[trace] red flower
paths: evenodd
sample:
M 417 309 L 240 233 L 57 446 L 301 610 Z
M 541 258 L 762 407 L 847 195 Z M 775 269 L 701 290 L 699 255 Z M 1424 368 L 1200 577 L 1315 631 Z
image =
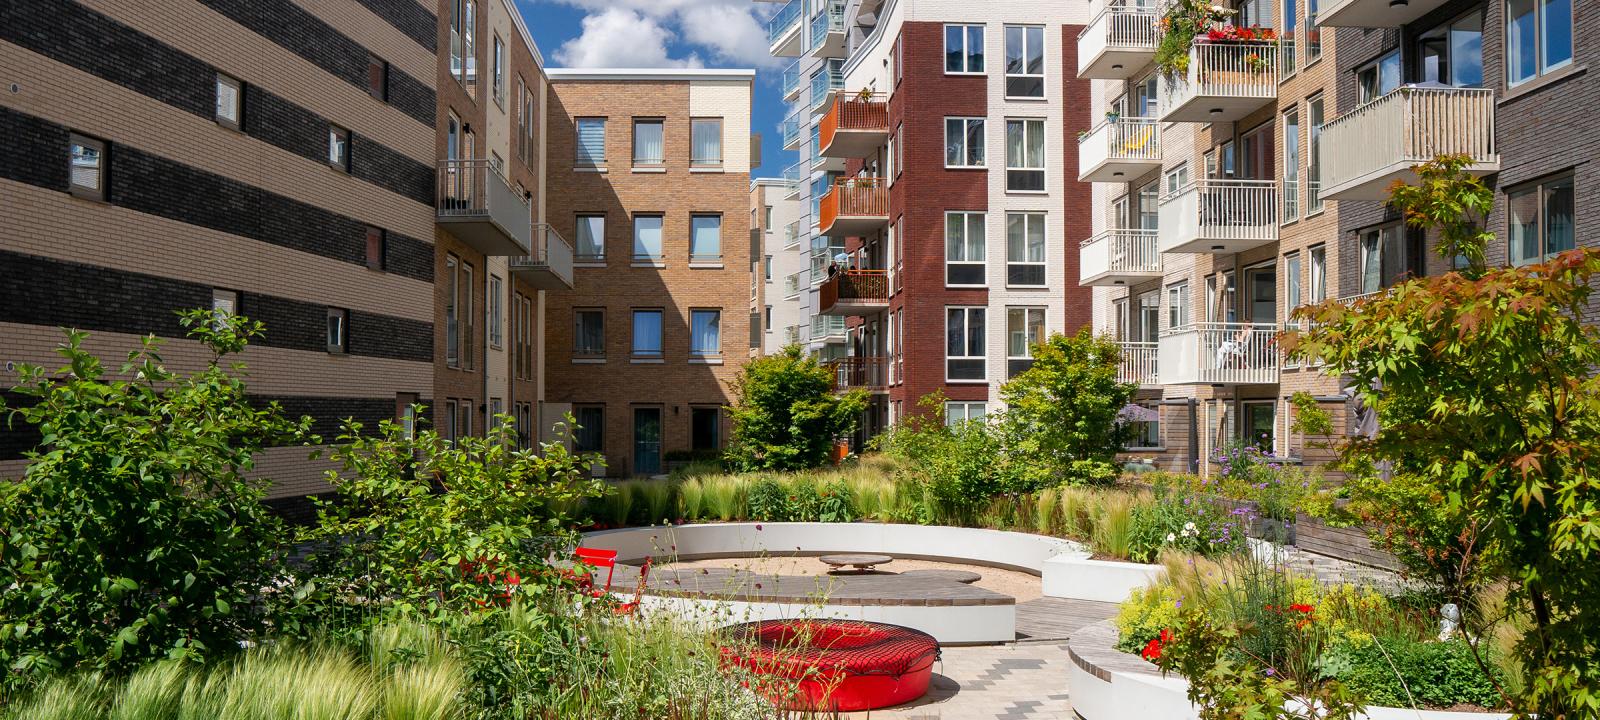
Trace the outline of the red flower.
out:
M 1314 610 L 1314 606 L 1307 604 L 1292 604 L 1290 607 L 1291 610 L 1304 614 L 1311 614 Z
M 1164 629 L 1160 631 L 1159 640 L 1162 645 L 1172 642 L 1173 636 L 1171 629 Z
M 1153 661 L 1159 659 L 1162 655 L 1163 648 L 1160 639 L 1153 639 L 1142 649 L 1141 656 L 1148 661 Z

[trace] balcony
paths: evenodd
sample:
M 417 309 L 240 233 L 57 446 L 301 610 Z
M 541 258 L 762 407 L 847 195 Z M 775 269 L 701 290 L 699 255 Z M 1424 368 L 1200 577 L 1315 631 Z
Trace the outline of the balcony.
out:
M 1279 378 L 1280 358 L 1276 340 L 1279 329 L 1275 323 L 1199 323 L 1167 330 L 1159 338 L 1157 356 L 1161 385 L 1215 385 L 1276 384 Z
M 1200 42 L 1190 49 L 1188 70 L 1176 79 L 1161 78 L 1163 102 L 1161 120 L 1165 122 L 1234 122 L 1275 101 L 1279 75 L 1276 62 L 1280 53 L 1278 46 L 1268 43 L 1210 43 Z
M 810 22 L 810 56 L 816 58 L 843 58 L 846 54 L 845 4 L 842 0 L 835 0 L 827 3 L 826 7 L 815 15 Z
M 820 153 L 825 156 L 840 158 L 864 158 L 885 144 L 889 133 L 888 104 L 882 96 L 865 93 L 847 95 L 840 93 L 835 95 L 831 106 L 821 120 L 819 128 Z M 1155 164 L 1160 165 L 1159 152 Z
M 805 137 L 805 124 L 798 118 L 792 117 L 783 121 L 781 125 L 782 135 L 782 147 L 786 150 L 797 150 Z
M 1317 24 L 1324 27 L 1399 28 L 1415 21 L 1445 5 L 1447 0 L 1411 0 L 1407 2 L 1396 2 L 1392 0 L 1334 0 L 1319 10 Z
M 835 68 L 825 68 L 814 75 L 811 80 L 808 108 L 814 112 L 826 111 L 836 92 L 843 88 L 844 79 L 842 70 Z
M 1424 88 L 1401 87 L 1324 125 L 1322 136 L 1322 198 L 1340 200 L 1379 200 L 1387 198 L 1387 187 L 1398 179 L 1412 184 L 1418 180 L 1412 167 L 1444 154 L 1465 154 L 1473 160 L 1467 171 L 1479 176 L 1497 172 L 1501 167 L 1494 140 L 1495 98 L 1491 89 Z
M 806 277 L 807 271 L 801 271 L 784 276 L 783 287 L 783 295 L 785 299 L 792 299 L 797 297 L 802 287 L 809 287 L 809 282 Z
M 823 364 L 834 374 L 834 391 L 843 393 L 856 389 L 862 389 L 870 391 L 884 391 L 887 386 L 887 358 L 871 356 L 851 356 L 828 361 Z
M 512 257 L 509 261 L 509 268 L 512 275 L 539 289 L 546 290 L 572 289 L 574 285 L 574 251 L 570 244 L 547 224 L 541 223 L 533 226 L 533 252 L 529 255 Z
M 1092 79 L 1120 80 L 1129 78 L 1152 60 L 1160 35 L 1157 29 L 1158 14 L 1154 7 L 1136 7 L 1124 2 L 1112 2 L 1096 16 L 1078 37 L 1078 76 Z
M 805 0 L 790 0 L 768 21 L 769 54 L 778 57 L 798 57 L 802 52 L 802 14 Z
M 848 316 L 866 315 L 888 309 L 888 280 L 886 272 L 881 270 L 839 270 L 828 276 L 819 289 L 819 313 L 825 315 Z
M 1275 180 L 1198 180 L 1161 200 L 1158 218 L 1159 251 L 1163 253 L 1237 253 L 1278 241 L 1279 188 Z
M 860 236 L 882 228 L 889 223 L 889 194 L 887 186 L 880 178 L 873 177 L 841 178 L 820 200 L 818 226 L 821 234 L 836 237 Z
M 1143 229 L 1121 229 L 1106 231 L 1080 243 L 1080 286 L 1105 285 L 1115 286 L 1131 284 L 1162 277 L 1162 264 L 1158 246 L 1158 231 Z
M 498 169 L 494 168 L 487 159 L 441 160 L 437 167 L 436 217 L 439 224 L 453 236 L 486 256 L 520 256 L 532 253 L 532 211 L 529 199 L 513 190 Z
M 784 195 L 784 199 L 797 199 L 803 189 L 808 173 L 805 162 L 801 161 L 786 167 L 783 174 L 783 178 L 788 185 L 787 189 Z
M 1148 342 L 1122 341 L 1118 343 L 1121 352 L 1117 380 L 1124 383 L 1135 383 L 1145 389 L 1159 385 L 1158 372 L 1158 342 Z
M 846 338 L 846 318 L 842 316 L 812 315 L 811 320 L 809 338 L 811 342 L 828 344 L 843 343 Z
M 1160 168 L 1162 163 L 1160 136 L 1160 122 L 1150 118 L 1120 118 L 1102 123 L 1079 139 L 1079 182 L 1126 182 L 1148 171 Z
M 782 95 L 785 102 L 793 102 L 804 86 L 801 81 L 800 60 L 796 60 L 784 69 L 782 76 Z

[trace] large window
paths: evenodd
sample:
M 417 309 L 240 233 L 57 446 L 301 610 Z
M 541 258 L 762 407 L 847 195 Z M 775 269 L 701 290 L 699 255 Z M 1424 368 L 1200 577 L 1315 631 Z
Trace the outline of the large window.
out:
M 1574 225 L 1575 205 L 1573 176 L 1559 178 L 1517 187 L 1508 192 L 1509 256 L 1513 265 L 1538 262 L 1574 247 L 1575 230 Z
M 945 25 L 945 73 L 983 73 L 985 69 L 984 64 L 984 25 Z
M 691 450 L 698 451 L 713 451 L 721 448 L 720 437 L 720 410 L 716 407 L 693 407 L 691 411 Z
M 606 216 L 602 214 L 576 216 L 576 244 L 575 248 L 576 260 L 580 262 L 603 262 L 605 258 L 605 232 Z
M 505 46 L 499 35 L 494 35 L 492 43 L 493 50 L 492 61 L 492 94 L 497 104 L 504 105 L 506 89 L 505 74 L 506 69 Z
M 1414 39 L 1415 81 L 1423 83 L 1438 83 L 1459 87 L 1481 87 L 1483 83 L 1483 46 L 1482 41 L 1483 11 L 1480 7 L 1466 15 L 1422 33 Z
M 490 346 L 497 349 L 503 347 L 503 333 L 502 316 L 503 306 L 502 295 L 503 289 L 501 277 L 491 274 L 488 279 L 487 298 L 487 333 Z
M 1045 308 L 1039 307 L 1009 307 L 1007 311 L 1007 377 L 1011 378 L 1031 367 L 1033 362 L 1031 352 L 1033 346 L 1044 342 L 1046 329 Z
M 649 359 L 660 358 L 663 354 L 663 311 L 659 309 L 635 309 L 633 314 L 632 355 L 639 359 Z
M 659 215 L 640 215 L 634 217 L 634 229 L 633 260 L 637 263 L 642 262 L 646 263 L 659 262 L 663 260 L 662 239 L 663 217 Z
M 1045 94 L 1044 69 L 1044 28 L 1040 26 L 1017 26 L 1007 25 L 1005 29 L 1005 96 L 1016 98 L 1043 98 Z
M 1319 303 L 1327 299 L 1326 247 L 1320 245 L 1312 248 L 1308 251 L 1309 261 L 1309 294 L 1308 303 Z
M 573 407 L 574 420 L 577 427 L 573 431 L 574 451 L 581 453 L 600 453 L 604 451 L 604 408 L 600 406 L 580 406 Z
M 605 118 L 577 118 L 576 123 L 577 140 L 576 151 L 576 161 L 579 166 L 602 167 L 606 164 L 606 149 L 605 136 L 606 122 Z
M 691 220 L 690 253 L 690 261 L 702 263 L 720 263 L 722 258 L 720 247 L 722 219 L 721 215 L 692 215 Z
M 946 167 L 973 168 L 985 166 L 985 119 L 952 117 L 945 120 Z
M 1301 276 L 1302 268 L 1301 257 L 1299 252 L 1287 254 L 1284 259 L 1284 264 L 1286 311 L 1286 315 L 1302 304 L 1302 281 Z
M 691 121 L 691 165 L 696 166 L 709 167 L 721 166 L 723 162 L 723 122 L 721 118 L 696 118 Z
M 985 339 L 986 309 L 981 307 L 948 307 L 947 312 L 946 338 L 947 342 L 946 357 L 947 366 L 946 379 L 950 381 L 981 381 L 986 379 L 985 360 Z
M 949 401 L 944 404 L 946 426 L 954 427 L 968 421 L 984 421 L 986 417 L 986 402 L 969 402 Z
M 1393 51 L 1357 69 L 1358 100 L 1361 105 L 1377 99 L 1398 88 L 1401 78 L 1401 59 L 1398 51 Z
M 1321 195 L 1321 139 L 1322 127 L 1325 121 L 1325 103 L 1323 95 L 1319 94 L 1308 100 L 1308 127 L 1309 143 L 1307 185 L 1307 215 L 1323 210 L 1323 201 Z
M 657 119 L 636 119 L 634 123 L 633 144 L 633 165 L 638 166 L 658 166 L 664 164 L 664 120 Z
M 574 309 L 574 348 L 573 353 L 575 358 L 603 359 L 605 355 L 604 309 Z
M 1423 239 L 1420 232 L 1409 231 L 1398 223 L 1365 230 L 1360 233 L 1361 281 L 1360 293 L 1365 294 L 1377 292 L 1393 285 L 1411 276 L 1423 274 Z
M 717 356 L 721 355 L 720 334 L 720 310 L 710 309 L 693 309 L 691 313 L 691 356 Z
M 1278 35 L 1279 39 L 1281 63 L 1280 70 L 1282 76 L 1287 77 L 1295 73 L 1298 69 L 1298 58 L 1296 54 L 1297 36 L 1298 7 L 1296 0 L 1281 0 L 1279 16 L 1281 20 L 1281 31 Z
M 1130 448 L 1143 448 L 1156 449 L 1163 448 L 1160 424 L 1160 403 L 1156 401 L 1147 401 L 1134 404 L 1127 412 L 1128 422 L 1133 428 L 1133 438 L 1130 442 Z
M 1013 286 L 1045 286 L 1046 264 L 1045 213 L 1007 213 L 1007 284 Z
M 1508 84 L 1515 85 L 1571 64 L 1573 52 L 1572 0 L 1507 0 L 1505 13 L 1507 73 Z
M 1041 192 L 1045 190 L 1045 124 L 1044 120 L 1006 120 L 1007 190 Z
M 947 285 L 964 285 L 971 286 L 982 285 L 986 283 L 985 263 L 986 259 L 985 240 L 985 215 L 980 212 L 946 212 L 946 229 L 947 265 L 946 280 Z
M 469 96 L 475 97 L 477 79 L 475 34 L 476 28 L 476 0 L 455 0 L 452 4 L 451 33 L 451 73 L 463 86 Z
M 1167 286 L 1167 301 L 1168 323 L 1169 329 L 1183 327 L 1190 324 L 1189 298 L 1189 289 L 1187 281 L 1183 281 Z
M 1301 149 L 1300 138 L 1300 123 L 1298 110 L 1292 109 L 1283 114 L 1283 148 L 1284 158 L 1282 182 L 1283 223 L 1298 219 L 1300 214 L 1299 197 L 1299 173 Z

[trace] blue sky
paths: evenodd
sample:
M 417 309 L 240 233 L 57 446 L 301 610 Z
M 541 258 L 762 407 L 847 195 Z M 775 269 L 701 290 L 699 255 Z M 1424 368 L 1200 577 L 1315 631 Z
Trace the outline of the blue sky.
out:
M 765 19 L 781 5 L 749 0 L 514 0 L 549 67 L 673 67 L 756 68 L 757 75 L 753 105 L 753 131 L 763 135 L 762 165 L 752 170 L 753 177 L 777 177 L 794 160 L 795 153 L 782 150 L 778 127 L 786 112 L 779 85 L 782 67 L 790 60 L 767 55 Z

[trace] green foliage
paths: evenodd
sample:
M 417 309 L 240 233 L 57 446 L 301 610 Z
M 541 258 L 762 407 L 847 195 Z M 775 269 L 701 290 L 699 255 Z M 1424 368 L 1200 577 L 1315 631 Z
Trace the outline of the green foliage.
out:
M 1409 639 L 1380 638 L 1360 646 L 1347 643 L 1335 645 L 1322 657 L 1322 672 L 1341 681 L 1371 704 L 1394 707 L 1432 707 L 1447 708 L 1463 702 L 1492 708 L 1502 702 L 1496 684 L 1503 679 L 1497 672 L 1493 677 L 1485 675 L 1473 655 L 1473 650 L 1465 641 L 1427 642 Z
M 1352 440 L 1344 449 L 1346 456 L 1414 477 L 1421 497 L 1441 500 L 1462 527 L 1472 529 L 1469 560 L 1484 563 L 1483 573 L 1511 581 L 1510 605 L 1530 618 L 1529 626 L 1512 654 L 1527 678 L 1519 695 L 1511 699 L 1516 711 L 1548 717 L 1576 717 L 1600 711 L 1600 564 L 1593 561 L 1600 547 L 1600 387 L 1600 328 L 1582 321 L 1600 265 L 1600 252 L 1578 249 L 1532 267 L 1487 269 L 1476 279 L 1457 274 L 1409 281 L 1353 307 L 1327 303 L 1300 313 L 1313 324 L 1303 338 L 1286 338 L 1285 345 L 1296 358 L 1322 357 L 1331 372 L 1369 380 L 1356 384 L 1359 399 L 1378 414 L 1377 436 Z M 1416 535 L 1433 531 L 1430 512 L 1395 517 L 1398 533 Z
M 1329 436 L 1333 434 L 1332 414 L 1322 408 L 1314 396 L 1305 391 L 1298 391 L 1290 396 L 1289 402 L 1294 411 L 1294 416 L 1290 426 L 1291 432 L 1307 436 Z
M 266 480 L 251 477 L 255 454 L 266 447 L 308 441 L 310 420 L 287 421 L 276 405 L 255 406 L 247 394 L 241 367 L 223 364 L 261 332 L 261 325 L 243 318 L 196 311 L 181 316 L 190 336 L 212 352 L 204 367 L 188 376 L 167 368 L 159 352 L 159 341 L 150 336 L 113 371 L 81 347 L 87 334 L 70 330 L 58 351 L 66 364 L 53 373 L 25 364 L 15 391 L 33 404 L 10 412 L 10 419 L 36 426 L 43 437 L 19 483 L 0 481 L 0 598 L 0 660 L 8 670 L 0 692 L 53 672 L 87 669 L 125 672 L 148 660 L 222 654 L 267 629 L 277 605 L 260 591 L 273 583 L 283 535 L 281 524 L 262 504 Z
M 1188 71 L 1190 50 L 1198 36 L 1226 19 L 1237 11 L 1218 8 L 1205 0 L 1178 0 L 1167 7 L 1157 24 L 1161 32 L 1154 57 L 1157 69 L 1170 79 L 1182 76 Z
M 909 416 L 899 425 L 875 439 L 875 445 L 897 461 L 900 475 L 918 487 L 922 501 L 920 523 L 974 525 L 981 509 L 1002 492 L 1020 490 L 1012 475 L 1013 465 L 999 461 L 1001 445 L 999 434 L 993 426 L 984 420 L 969 420 L 950 427 L 944 421 L 944 395 L 937 391 L 918 400 L 923 412 Z
M 788 346 L 779 354 L 754 359 L 745 365 L 734 385 L 737 402 L 730 410 L 733 423 L 733 437 L 726 454 L 727 462 L 739 471 L 799 470 L 818 467 L 827 462 L 836 437 L 846 435 L 853 431 L 867 403 L 865 391 L 857 390 L 842 394 L 833 393 L 833 374 L 814 359 L 803 356 L 797 346 Z
M 1389 189 L 1389 203 L 1403 213 L 1409 226 L 1438 232 L 1436 250 L 1440 256 L 1448 260 L 1465 259 L 1467 273 L 1473 277 L 1481 276 L 1486 267 L 1485 248 L 1496 236 L 1482 226 L 1493 207 L 1494 193 L 1483 182 L 1466 171 L 1474 162 L 1468 154 L 1440 155 L 1432 160 L 1412 167 L 1418 176 L 1419 184 L 1411 186 L 1398 179 Z
M 1449 500 L 1442 488 L 1418 474 L 1403 472 L 1385 479 L 1374 473 L 1365 473 L 1348 478 L 1346 484 L 1353 499 L 1347 510 L 1362 522 L 1376 546 L 1395 555 L 1413 576 L 1439 588 L 1447 600 L 1466 607 L 1493 578 L 1480 555 L 1480 521 Z
M 1162 549 L 1172 548 L 1205 556 L 1214 556 L 1240 552 L 1245 548 L 1249 518 L 1247 513 L 1224 508 L 1212 500 L 1181 487 L 1158 487 L 1155 502 L 1140 504 L 1132 509 L 1128 533 L 1128 557 L 1137 562 L 1153 562 Z
M 1074 336 L 1055 335 L 1032 348 L 1033 365 L 1000 387 L 1007 409 L 998 425 L 1003 446 L 1020 484 L 1016 491 L 1028 492 L 1066 482 L 1075 483 L 1102 482 L 1115 477 L 1115 457 L 1132 437 L 1132 428 L 1118 416 L 1134 397 L 1138 385 L 1117 381 L 1121 352 L 1111 339 L 1095 337 L 1087 327 Z
M 1125 602 L 1120 605 L 1115 621 L 1119 635 L 1116 647 L 1125 652 L 1138 653 L 1152 641 L 1158 638 L 1162 630 L 1174 628 L 1177 624 L 1179 611 L 1184 603 L 1176 587 L 1168 583 L 1157 583 L 1149 586 L 1135 589 Z

